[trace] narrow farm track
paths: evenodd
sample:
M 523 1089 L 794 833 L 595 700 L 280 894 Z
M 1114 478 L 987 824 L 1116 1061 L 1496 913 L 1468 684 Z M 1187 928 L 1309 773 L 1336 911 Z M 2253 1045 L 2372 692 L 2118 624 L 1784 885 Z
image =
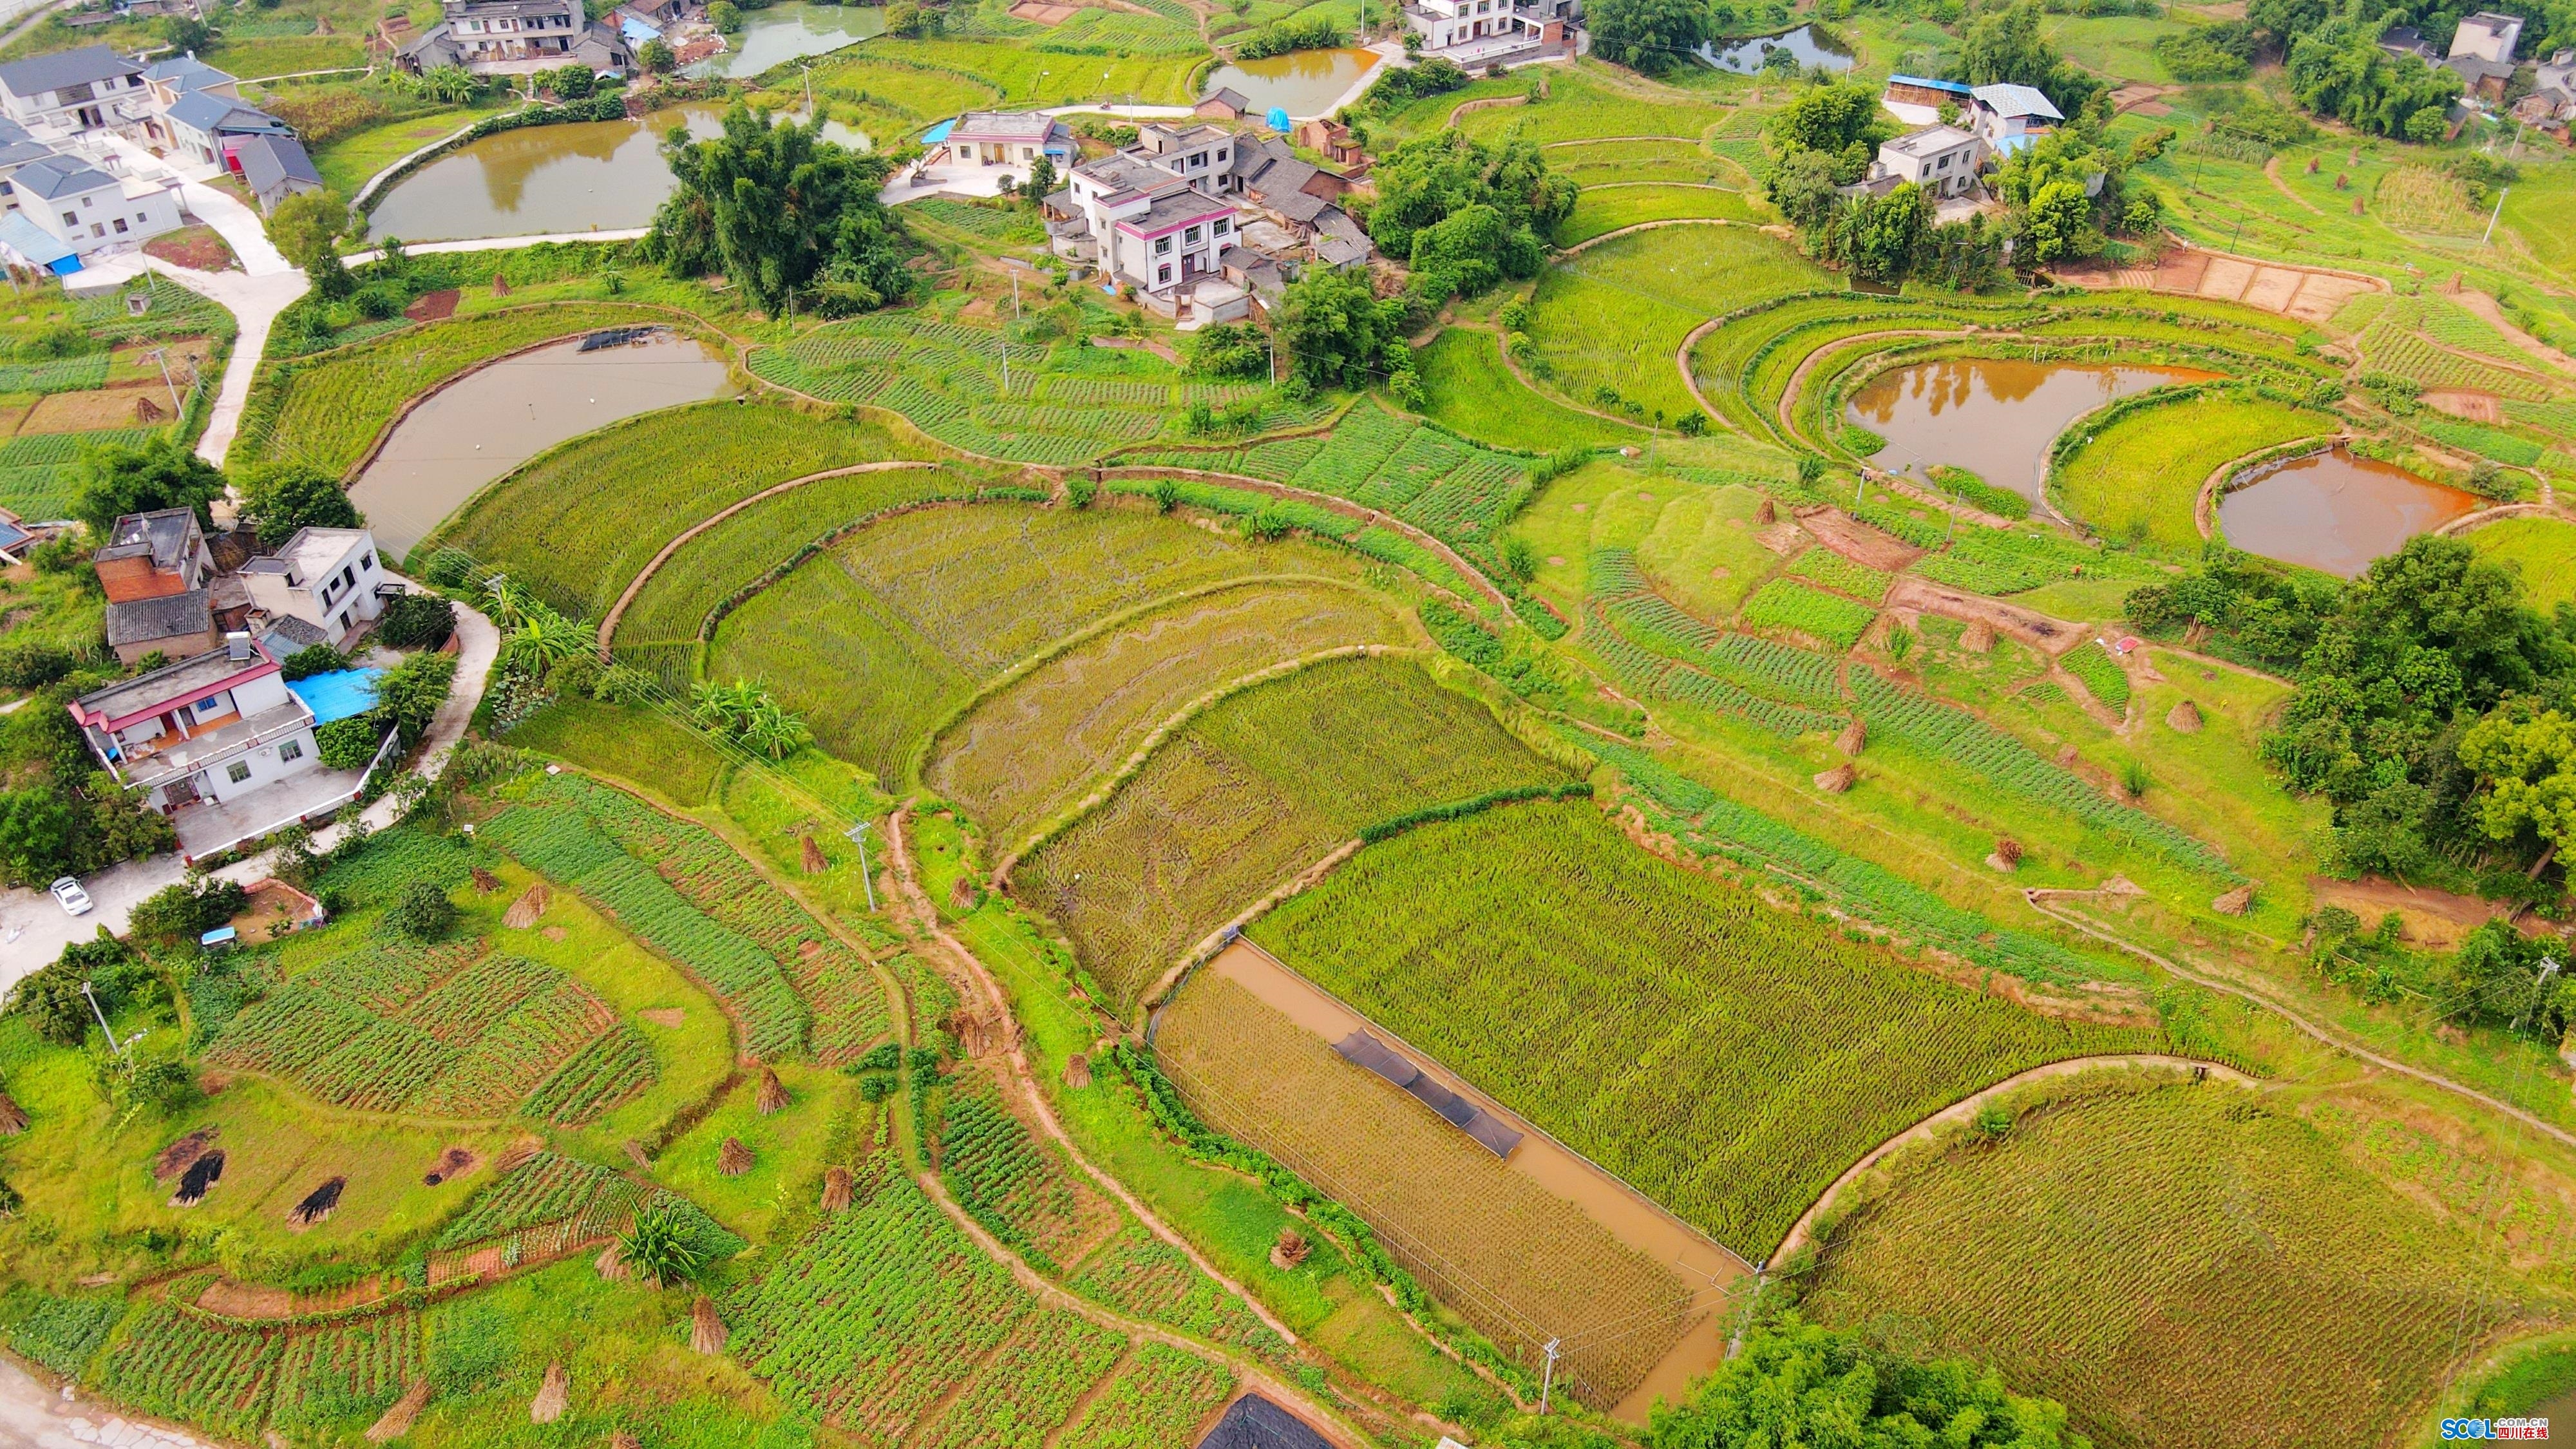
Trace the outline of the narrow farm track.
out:
M 2165 1054 L 2123 1054 L 2070 1058 L 2026 1070 L 1950 1104 L 1877 1145 L 1836 1178 L 1794 1224 L 1767 1262 L 1783 1262 L 1807 1244 L 1816 1220 L 1829 1209 L 1840 1194 L 1869 1169 L 1903 1146 L 1930 1138 L 1941 1126 L 1965 1121 L 2002 1094 L 2030 1083 L 2090 1070 L 2171 1067 L 2198 1070 L 2225 1081 L 2252 1087 L 2256 1079 L 2219 1062 Z
M 1775 409 L 1783 436 L 1782 441 L 1795 445 L 1800 442 L 1817 445 L 1800 435 L 1791 414 L 1814 368 L 1830 354 L 1854 344 L 1869 344 L 1891 339 L 1964 335 L 1953 329 L 1895 329 L 1835 339 L 1813 349 L 1800 363 L 1784 386 L 1781 398 Z M 1681 364 L 1686 374 L 1689 370 L 1687 346 L 1681 356 Z
M 2032 888 L 2023 892 L 2031 907 L 2057 921 L 2147 961 L 2188 982 L 2240 999 L 2275 1015 L 2317 1042 L 2377 1067 L 2403 1075 L 2498 1111 L 2570 1148 L 2576 1148 L 2576 1135 L 2516 1106 L 2434 1072 L 2389 1058 L 2315 1023 L 2264 992 L 2188 968 L 2049 903 L 2063 897 L 2094 898 L 2096 891 Z
M 823 479 L 869 473 L 937 468 L 938 462 L 925 460 L 887 460 L 854 465 L 798 476 L 746 497 L 686 529 L 663 546 L 623 590 L 597 629 L 597 645 L 603 660 L 607 657 L 615 630 L 624 613 L 661 567 L 686 544 L 733 516 L 765 500 Z
M 1588 238 L 1570 247 L 1558 249 L 1554 256 L 1559 260 L 1577 255 L 1607 241 L 1645 231 L 1680 226 L 1700 226 L 1741 227 L 1751 224 L 1720 218 L 1670 218 L 1636 223 Z
M 1282 498 L 1303 501 L 1398 532 L 1444 560 L 1493 605 L 1509 614 L 1510 601 L 1484 574 L 1449 545 L 1407 521 L 1345 498 L 1254 477 L 1211 470 L 1158 466 L 1099 465 L 1093 470 L 1103 478 L 1114 476 L 1129 478 L 1174 477 L 1210 481 L 1264 492 Z
M 915 925 L 937 941 L 969 975 L 981 996 L 1015 1028 L 1009 1033 L 1007 1054 L 1012 1076 L 1037 1121 L 1083 1173 L 1122 1204 L 1158 1238 L 1181 1251 L 1203 1273 L 1245 1303 L 1264 1324 L 1291 1344 L 1299 1343 L 1299 1336 L 1238 1282 L 1222 1272 L 1121 1183 L 1089 1161 L 1065 1131 L 1035 1079 L 1006 993 L 973 951 L 940 924 L 935 908 L 921 889 L 908 846 L 907 826 L 911 808 L 909 803 L 891 815 L 886 825 L 890 873 Z M 1013 1258 L 1016 1270 L 1027 1271 Z
M 1623 427 L 1643 430 L 1643 426 L 1633 420 L 1619 417 L 1540 388 L 1511 355 L 1503 333 L 1480 327 L 1472 327 L 1467 330 L 1488 331 L 1494 338 L 1499 357 L 1505 369 L 1520 383 L 1542 399 Z M 1717 419 L 1719 426 L 1726 426 L 1723 419 Z

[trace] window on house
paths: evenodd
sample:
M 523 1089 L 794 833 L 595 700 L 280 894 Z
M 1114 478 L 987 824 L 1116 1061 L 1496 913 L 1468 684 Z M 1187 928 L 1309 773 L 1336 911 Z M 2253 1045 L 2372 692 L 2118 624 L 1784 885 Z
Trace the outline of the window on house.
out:
M 1201 227 L 1194 225 L 1187 228 L 1184 233 L 1184 246 L 1195 246 L 1200 243 L 1202 235 Z
M 338 618 L 338 626 L 340 631 L 345 633 L 351 625 L 351 617 L 349 611 L 343 611 Z
M 104 228 L 100 225 L 94 223 L 90 225 L 89 230 L 93 238 L 103 237 L 105 233 Z
M 1212 225 L 1212 235 L 1221 237 L 1227 235 L 1230 230 L 1230 220 L 1225 218 L 1218 218 Z
M 239 784 L 247 781 L 251 775 L 251 768 L 246 762 L 234 761 L 227 768 L 227 778 L 231 783 Z
M 1229 154 L 1227 150 L 1221 149 L 1217 151 L 1215 159 L 1220 163 L 1224 163 L 1228 160 Z
M 1172 240 L 1170 236 L 1166 235 L 1155 239 L 1154 246 L 1154 254 L 1158 256 L 1170 254 L 1172 244 Z
M 74 226 L 78 225 L 76 213 L 66 211 L 61 214 L 63 223 L 67 226 Z
M 279 757 L 282 762 L 291 762 L 301 758 L 304 752 L 301 740 L 288 740 L 279 747 Z
M 113 221 L 113 230 L 121 235 L 129 231 L 127 220 L 118 218 Z

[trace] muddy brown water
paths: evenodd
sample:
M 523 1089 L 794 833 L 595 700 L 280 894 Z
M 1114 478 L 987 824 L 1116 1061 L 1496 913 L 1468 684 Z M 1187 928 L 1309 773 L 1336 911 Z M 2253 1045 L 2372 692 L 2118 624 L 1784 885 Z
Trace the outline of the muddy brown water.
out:
M 1421 1053 L 1407 1049 L 1408 1058 L 1428 1066 L 1435 1078 L 1525 1134 L 1508 1163 L 1581 1211 L 1629 1247 L 1700 1287 L 1723 1288 L 1751 1275 L 1743 1260 L 1643 1197 L 1619 1179 L 1540 1133 L 1528 1122 Z M 1244 987 L 1260 1000 L 1330 1044 L 1362 1028 L 1389 1040 L 1395 1036 L 1257 948 L 1239 940 L 1211 960 L 1207 967 Z M 1721 1301 L 1702 1312 L 1648 1375 L 1611 1411 L 1618 1419 L 1642 1425 L 1656 1400 L 1680 1402 L 1691 1379 L 1723 1362 L 1727 1348 Z
M 574 337 L 491 365 L 452 384 L 411 411 L 350 488 L 351 501 L 366 515 L 379 543 L 394 557 L 400 557 L 475 492 L 542 450 L 622 418 L 675 405 L 730 395 L 735 390 L 721 353 L 694 338 L 658 331 L 637 342 L 582 351 L 583 338 Z
M 1871 461 L 1886 469 L 1922 477 L 1933 464 L 1967 469 L 1994 485 L 2018 492 L 2047 513 L 2042 493 L 2049 450 L 2056 437 L 2077 417 L 2116 399 L 2159 386 L 2208 379 L 2212 374 L 2183 368 L 2085 365 L 1995 358 L 1961 358 L 1896 368 L 1874 379 L 1847 402 L 1846 417 L 1888 440 Z
M 754 77 L 786 61 L 830 52 L 883 33 L 885 11 L 882 7 L 864 8 L 791 2 L 742 12 L 742 30 L 728 37 L 728 50 L 683 70 L 690 77 Z
M 2478 496 L 2428 481 L 2393 465 L 2337 448 L 2257 469 L 2218 502 L 2217 517 L 2226 539 L 2233 547 L 2348 578 L 2358 575 L 2374 560 L 2397 551 L 2413 535 L 2436 528 L 2483 505 Z
M 1273 108 L 1284 109 L 1293 119 L 1327 114 L 1342 95 L 1380 63 L 1381 58 L 1365 48 L 1346 47 L 1298 51 L 1271 57 L 1235 62 L 1218 67 L 1205 82 L 1207 94 L 1228 87 L 1247 97 L 1252 119 L 1264 119 Z
M 691 136 L 703 139 L 719 132 L 723 106 L 692 103 L 625 120 L 526 127 L 482 138 L 445 153 L 390 186 L 368 216 L 368 236 L 413 242 L 624 229 L 646 226 L 677 183 L 660 151 L 663 139 L 674 126 L 685 126 Z M 826 138 L 861 150 L 870 143 L 863 133 L 827 119 Z

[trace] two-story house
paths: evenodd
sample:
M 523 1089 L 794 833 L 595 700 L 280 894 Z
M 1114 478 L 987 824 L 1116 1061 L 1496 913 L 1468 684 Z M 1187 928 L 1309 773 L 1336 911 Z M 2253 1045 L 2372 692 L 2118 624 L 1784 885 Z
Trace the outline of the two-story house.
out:
M 182 226 L 182 205 L 175 181 L 111 175 L 74 156 L 58 154 L 21 163 L 7 177 L 22 216 L 79 257 L 123 244 L 133 244 Z
M 2515 54 L 2524 25 L 2522 17 L 2480 11 L 2458 21 L 2447 55 L 2441 64 L 2461 77 L 2465 93 L 2491 101 L 2502 101 L 2516 68 Z
M 236 151 L 242 141 L 252 137 L 293 139 L 296 133 L 287 122 L 211 88 L 181 94 L 153 124 L 166 136 L 165 147 L 188 162 L 221 165 L 227 172 L 240 170 Z
M 624 73 L 633 60 L 620 29 L 610 21 L 590 21 L 581 0 L 443 0 L 443 19 L 395 51 L 396 64 L 415 75 L 453 63 L 476 75 L 522 75 L 578 63 L 603 72 Z
M 372 534 L 368 529 L 308 527 L 297 531 L 275 555 L 251 558 L 239 572 L 249 597 L 254 628 L 267 621 L 294 617 L 321 630 L 325 642 L 337 649 L 382 612 L 380 589 L 400 593 L 400 585 L 389 578 L 379 562 Z
M 1890 185 L 1911 183 L 1940 199 L 1964 195 L 1973 187 L 1982 157 L 1982 143 L 1974 133 L 1953 126 L 1934 125 L 1887 140 L 1878 147 L 1870 180 L 1888 179 Z
M 173 508 L 119 517 L 111 527 L 108 539 L 93 553 L 92 564 L 104 594 L 111 604 L 168 596 L 207 587 L 217 569 L 198 517 L 190 508 Z
M 138 121 L 149 99 L 144 66 L 101 44 L 0 64 L 0 116 L 41 133 L 56 132 L 67 135 L 115 128 Z
M 1964 123 L 1984 145 L 1988 154 L 1999 160 L 2026 148 L 2064 119 L 2062 113 L 2036 88 L 2015 84 L 1993 84 L 1974 87 Z
M 99 761 L 124 787 L 146 791 L 148 804 L 167 813 L 201 802 L 229 802 L 318 765 L 313 712 L 284 682 L 278 661 L 246 635 L 233 635 L 222 646 L 77 698 L 67 707 Z
M 1576 0 L 1407 0 L 1403 12 L 1407 27 L 1422 38 L 1421 52 L 1473 66 L 1513 62 L 1555 52 L 1566 44 L 1568 27 L 1580 16 Z

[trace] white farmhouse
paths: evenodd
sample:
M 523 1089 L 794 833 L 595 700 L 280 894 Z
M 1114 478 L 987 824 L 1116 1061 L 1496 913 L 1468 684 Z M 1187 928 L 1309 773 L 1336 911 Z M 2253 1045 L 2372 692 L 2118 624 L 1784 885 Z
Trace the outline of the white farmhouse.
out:
M 254 625 L 293 617 L 319 629 L 330 646 L 341 649 L 349 636 L 382 612 L 380 591 L 401 592 L 400 585 L 391 581 L 379 564 L 372 532 L 366 529 L 309 527 L 299 530 L 276 555 L 253 558 L 239 570 L 254 611 Z
M 149 98 L 144 66 L 101 44 L 0 65 L 0 116 L 32 129 L 76 133 L 116 128 L 139 120 Z
M 168 814 L 201 802 L 228 802 L 318 765 L 311 710 L 286 686 L 278 662 L 245 635 L 233 635 L 223 646 L 80 697 L 67 707 L 101 763 L 125 787 L 147 791 L 147 804 Z
M 943 127 L 934 129 L 926 139 L 927 150 L 912 172 L 917 180 L 969 181 L 968 190 L 1007 189 L 1024 180 L 1042 156 L 1060 171 L 1068 166 L 1076 152 L 1072 131 L 1061 121 L 1040 112 L 965 112 Z
M 2026 149 L 2065 117 L 2037 88 L 2015 84 L 1994 84 L 1974 87 L 1966 119 L 1989 154 L 1999 160 Z
M 1900 184 L 1909 182 L 1942 199 L 1965 194 L 1974 184 L 1982 152 L 1982 143 L 1974 133 L 1946 125 L 1935 125 L 1893 138 L 1878 147 L 1872 180 L 1885 176 Z
M 8 183 L 25 218 L 78 256 L 147 239 L 182 226 L 180 195 L 174 181 L 112 176 L 73 156 L 55 155 L 24 162 L 8 175 Z

